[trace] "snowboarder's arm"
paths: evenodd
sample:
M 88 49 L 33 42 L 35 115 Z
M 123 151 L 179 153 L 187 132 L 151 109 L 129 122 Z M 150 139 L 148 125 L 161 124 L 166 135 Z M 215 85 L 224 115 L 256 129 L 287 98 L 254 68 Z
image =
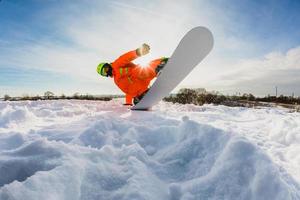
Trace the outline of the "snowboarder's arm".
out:
M 139 57 L 137 54 L 136 50 L 131 50 L 133 51 L 130 51 L 122 55 L 112 63 L 112 66 L 116 68 L 119 68 L 129 63 L 135 59 Z
M 119 68 L 129 63 L 135 59 L 141 56 L 148 54 L 150 50 L 150 46 L 144 43 L 141 47 L 140 47 L 135 50 L 130 51 L 124 54 L 117 59 L 112 63 L 112 66 L 115 68 Z

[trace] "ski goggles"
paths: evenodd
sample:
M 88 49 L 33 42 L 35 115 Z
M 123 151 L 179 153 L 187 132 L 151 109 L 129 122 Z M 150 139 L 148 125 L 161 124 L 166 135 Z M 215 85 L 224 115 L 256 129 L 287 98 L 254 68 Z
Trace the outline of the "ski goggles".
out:
M 108 78 L 109 74 L 110 66 L 109 64 L 105 64 L 102 69 L 101 71 L 101 75 L 103 76 L 107 76 Z

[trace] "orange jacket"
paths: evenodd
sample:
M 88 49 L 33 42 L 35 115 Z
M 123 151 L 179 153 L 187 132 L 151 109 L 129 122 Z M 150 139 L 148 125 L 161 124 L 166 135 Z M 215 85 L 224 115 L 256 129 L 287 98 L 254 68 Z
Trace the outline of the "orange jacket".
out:
M 113 69 L 113 75 L 115 84 L 126 94 L 126 104 L 132 104 L 132 98 L 141 94 L 148 89 L 151 80 L 156 77 L 155 69 L 160 63 L 162 59 L 157 59 L 150 62 L 148 66 L 142 67 L 131 62 L 138 57 L 135 49 L 124 54 L 117 59 L 111 64 Z

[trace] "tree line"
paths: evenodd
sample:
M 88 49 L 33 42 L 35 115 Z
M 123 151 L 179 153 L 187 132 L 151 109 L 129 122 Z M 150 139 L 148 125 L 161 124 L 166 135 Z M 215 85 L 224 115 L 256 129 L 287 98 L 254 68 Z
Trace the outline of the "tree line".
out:
M 65 94 L 60 95 L 56 95 L 52 92 L 50 91 L 46 91 L 43 96 L 37 95 L 36 96 L 24 95 L 21 97 L 12 97 L 6 94 L 3 99 L 5 101 L 18 101 L 29 100 L 33 101 L 40 100 L 62 100 L 64 99 L 69 100 L 73 99 L 82 100 L 91 100 L 108 101 L 113 100 L 111 99 L 115 97 L 120 95 L 104 95 L 98 96 L 87 94 L 82 94 L 76 93 L 70 96 L 64 95 Z

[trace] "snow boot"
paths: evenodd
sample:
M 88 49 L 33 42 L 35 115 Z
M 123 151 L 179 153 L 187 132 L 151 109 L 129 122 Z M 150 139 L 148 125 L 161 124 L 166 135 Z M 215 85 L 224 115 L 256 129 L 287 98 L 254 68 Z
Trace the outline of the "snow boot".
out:
M 159 74 L 160 70 L 161 71 L 168 61 L 169 58 L 164 57 L 164 59 L 163 57 L 160 63 L 156 68 L 155 70 L 156 74 Z

